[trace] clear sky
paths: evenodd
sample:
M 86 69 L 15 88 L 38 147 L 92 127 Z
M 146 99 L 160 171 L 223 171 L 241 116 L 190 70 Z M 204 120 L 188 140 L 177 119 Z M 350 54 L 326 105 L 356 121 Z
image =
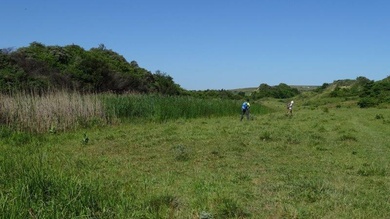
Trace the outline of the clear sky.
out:
M 226 89 L 256 87 L 263 83 L 274 85 L 281 83 L 292 85 L 320 85 L 340 79 L 354 79 L 359 76 L 364 76 L 372 80 L 380 80 L 390 75 L 390 0 L 122 0 L 65 0 L 1 0 L 0 27 L 0 48 L 18 48 L 27 46 L 34 41 L 42 43 L 47 46 L 56 45 L 63 46 L 75 44 L 88 50 L 101 44 L 125 57 L 129 62 L 135 60 L 142 67 L 152 72 L 159 70 L 173 77 L 174 81 L 187 90 Z

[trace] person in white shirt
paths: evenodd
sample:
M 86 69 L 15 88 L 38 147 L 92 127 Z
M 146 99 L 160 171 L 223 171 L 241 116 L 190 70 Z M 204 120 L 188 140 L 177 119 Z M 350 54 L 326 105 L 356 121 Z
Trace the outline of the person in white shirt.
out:
M 293 113 L 292 107 L 293 108 L 294 101 L 292 101 L 288 103 L 287 106 L 287 113 L 288 115 L 292 115 Z

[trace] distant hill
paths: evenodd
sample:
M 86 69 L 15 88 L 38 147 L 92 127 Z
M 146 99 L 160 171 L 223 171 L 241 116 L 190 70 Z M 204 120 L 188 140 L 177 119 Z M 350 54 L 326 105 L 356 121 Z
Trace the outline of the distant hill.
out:
M 319 88 L 321 86 L 315 85 L 288 85 L 294 88 L 296 88 L 300 91 L 312 91 Z
M 247 96 L 251 96 L 254 92 L 258 91 L 259 87 L 249 87 L 247 88 L 241 88 L 233 89 L 229 90 L 236 94 L 244 93 L 246 97 Z M 299 92 L 312 91 L 313 91 L 319 88 L 321 86 L 315 85 L 288 85 L 289 87 L 297 89 Z
M 250 95 L 252 92 L 257 90 L 257 87 L 250 87 L 246 88 L 240 88 L 228 90 L 231 91 L 234 93 L 238 93 L 242 92 L 240 93 L 246 93 L 244 94 Z
M 296 88 L 301 91 L 307 91 L 314 90 L 320 87 L 319 85 L 288 85 L 291 87 Z M 250 87 L 246 88 L 242 88 L 230 89 L 230 91 L 235 92 L 242 92 L 249 93 L 257 90 L 259 88 L 257 87 Z
M 314 105 L 328 102 L 329 103 L 334 103 L 338 101 L 342 101 L 353 102 L 363 108 L 368 107 L 372 107 L 380 105 L 388 105 L 390 102 L 390 76 L 378 81 L 374 81 L 362 76 L 355 79 L 348 79 L 336 80 L 331 83 L 325 83 L 321 86 L 313 85 L 287 85 L 282 83 L 276 86 L 270 86 L 266 84 L 262 84 L 258 87 L 253 87 L 233 89 L 230 91 L 249 97 L 254 100 L 260 99 L 266 97 L 271 97 L 281 99 L 292 97 L 300 98 L 307 103 L 311 102 L 315 102 Z M 298 91 L 297 93 L 294 89 Z

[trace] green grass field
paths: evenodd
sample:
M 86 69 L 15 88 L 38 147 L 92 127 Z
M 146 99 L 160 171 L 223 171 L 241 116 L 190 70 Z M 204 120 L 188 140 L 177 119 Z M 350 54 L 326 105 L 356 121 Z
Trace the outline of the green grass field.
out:
M 354 107 L 313 107 L 296 104 L 294 115 L 290 117 L 285 115 L 285 103 L 276 101 L 268 101 L 269 106 L 276 112 L 253 114 L 253 120 L 239 122 L 240 115 L 205 118 L 176 119 L 163 122 L 139 121 L 52 134 L 37 134 L 15 133 L 5 129 L 1 130 L 0 151 L 0 218 L 203 218 L 388 218 L 390 214 L 390 171 L 390 111 L 386 109 L 361 109 Z

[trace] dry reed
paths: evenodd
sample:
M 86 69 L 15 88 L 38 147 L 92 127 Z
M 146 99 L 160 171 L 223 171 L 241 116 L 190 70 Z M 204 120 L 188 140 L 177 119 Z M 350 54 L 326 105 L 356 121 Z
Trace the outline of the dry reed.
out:
M 25 131 L 41 133 L 49 131 L 62 131 L 76 128 L 82 125 L 87 124 L 92 121 L 106 122 L 103 103 L 98 99 L 98 95 L 90 94 L 82 94 L 75 92 L 57 91 L 41 95 L 22 93 L 7 95 L 1 94 L 0 113 L 0 122 L 4 125 L 19 131 Z

